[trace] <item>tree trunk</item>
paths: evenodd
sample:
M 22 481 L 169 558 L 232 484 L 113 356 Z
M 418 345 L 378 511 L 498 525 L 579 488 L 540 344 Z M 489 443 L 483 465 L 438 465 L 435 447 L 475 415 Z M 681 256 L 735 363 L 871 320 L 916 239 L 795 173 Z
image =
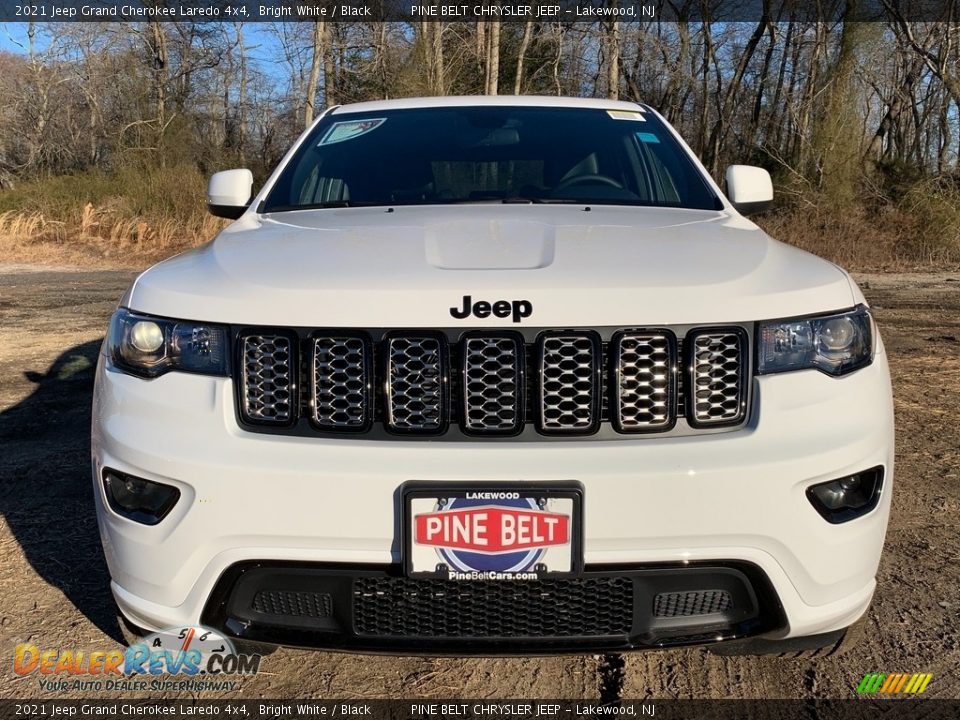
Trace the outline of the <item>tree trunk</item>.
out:
M 612 100 L 619 100 L 620 70 L 620 23 L 616 20 L 612 20 L 609 28 L 607 40 L 607 74 L 608 98 Z M 617 8 L 617 0 L 611 0 L 611 7 Z
M 529 46 L 532 33 L 533 21 L 529 19 L 525 24 L 521 42 L 518 52 L 514 90 L 514 95 L 520 95 L 522 88 L 524 67 L 525 55 Z
M 239 151 L 238 155 L 241 165 L 245 165 L 246 115 L 247 93 L 247 65 L 246 48 L 244 42 L 243 23 L 235 23 L 239 56 L 239 77 L 237 119 L 237 143 Z
M 479 19 L 476 23 L 475 52 L 477 65 L 477 69 L 484 79 L 484 92 L 486 92 L 487 77 L 486 72 L 486 66 L 488 50 L 487 49 L 487 22 Z
M 432 24 L 432 47 L 433 55 L 431 67 L 431 73 L 432 85 L 431 90 L 435 95 L 442 96 L 447 94 L 445 75 L 445 64 L 443 42 L 444 25 L 441 21 L 437 21 Z
M 773 57 L 776 47 L 776 27 L 775 23 L 771 21 L 768 25 L 767 29 L 769 40 L 759 77 L 756 95 L 755 95 L 753 112 L 751 117 L 750 132 L 751 139 L 756 143 L 757 137 L 763 105 L 763 100 L 769 79 L 769 75 Z
M 559 23 L 554 26 L 557 34 L 557 50 L 552 67 L 552 73 L 557 97 L 563 94 L 560 76 L 560 66 L 563 54 L 563 50 L 565 37 L 565 31 Z
M 486 87 L 486 95 L 498 95 L 500 52 L 500 40 L 501 22 L 497 20 L 491 23 L 489 34 Z
M 156 120 L 154 145 L 159 148 L 163 145 L 163 136 L 167 123 L 167 76 L 168 58 L 167 37 L 163 26 L 155 21 L 150 21 L 151 33 L 150 49 L 152 54 L 153 74 Z M 166 153 L 160 151 L 157 158 L 162 168 L 165 164 Z
M 322 22 L 323 46 L 325 50 L 324 65 L 324 96 L 326 108 L 337 104 L 337 96 L 336 67 L 334 62 L 333 41 L 333 22 Z
M 376 31 L 375 58 L 375 65 L 380 86 L 380 95 L 381 99 L 387 99 L 390 97 L 388 64 L 387 22 L 380 22 L 375 24 Z
M 327 21 L 315 21 L 313 31 L 313 52 L 306 94 L 306 105 L 304 115 L 304 121 L 305 127 L 309 127 L 312 123 L 316 114 L 316 104 L 317 88 L 321 69 L 326 51 L 324 45 L 324 27 Z

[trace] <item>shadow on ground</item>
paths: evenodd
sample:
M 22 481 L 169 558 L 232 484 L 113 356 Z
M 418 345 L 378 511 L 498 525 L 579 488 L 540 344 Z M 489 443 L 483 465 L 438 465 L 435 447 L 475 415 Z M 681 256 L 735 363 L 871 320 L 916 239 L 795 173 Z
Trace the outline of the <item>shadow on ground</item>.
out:
M 26 368 L 23 373 L 34 385 L 33 393 L 0 414 L 0 444 L 3 460 L 0 470 L 0 512 L 30 565 L 41 578 L 57 589 L 100 630 L 118 642 L 123 641 L 109 588 L 109 577 L 99 540 L 90 479 L 90 418 L 94 371 L 101 340 L 76 346 L 62 353 L 45 373 Z

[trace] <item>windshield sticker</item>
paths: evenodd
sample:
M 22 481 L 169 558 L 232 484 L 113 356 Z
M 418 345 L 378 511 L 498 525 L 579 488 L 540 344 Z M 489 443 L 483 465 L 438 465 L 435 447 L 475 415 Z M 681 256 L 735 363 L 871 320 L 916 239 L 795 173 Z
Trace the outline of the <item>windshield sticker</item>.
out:
M 636 136 L 642 143 L 657 144 L 661 141 L 659 139 L 654 133 L 644 132 L 637 132 Z
M 318 144 L 318 146 L 328 145 L 354 139 L 375 129 L 384 123 L 386 118 L 371 119 L 351 121 L 346 121 L 335 123 L 325 134 Z
M 608 110 L 607 113 L 612 119 L 619 120 L 639 121 L 644 123 L 644 119 L 641 112 L 637 111 L 615 110 Z

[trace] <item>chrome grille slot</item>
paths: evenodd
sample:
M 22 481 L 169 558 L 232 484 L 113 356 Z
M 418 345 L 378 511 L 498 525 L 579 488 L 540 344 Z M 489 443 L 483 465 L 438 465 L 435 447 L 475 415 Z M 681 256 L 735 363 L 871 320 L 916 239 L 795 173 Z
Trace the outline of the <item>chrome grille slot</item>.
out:
M 372 363 L 368 341 L 362 336 L 337 335 L 314 338 L 312 367 L 313 383 L 312 421 L 322 429 L 362 430 L 369 426 L 372 416 Z
M 541 335 L 538 341 L 539 375 L 538 402 L 538 429 L 546 434 L 583 433 L 595 432 L 599 427 L 601 403 L 600 340 L 594 333 L 565 332 Z
M 740 423 L 744 419 L 746 410 L 747 369 L 746 336 L 740 329 L 709 329 L 693 331 L 687 338 L 689 374 L 689 384 L 685 398 L 688 421 L 693 425 L 699 427 Z
M 614 398 L 612 419 L 617 429 L 623 432 L 636 432 L 666 430 L 674 426 L 676 420 L 677 390 L 676 375 L 677 351 L 675 338 L 672 333 L 664 332 L 625 331 L 617 334 L 610 346 L 614 371 Z
M 448 421 L 448 365 L 446 340 L 438 336 L 405 335 L 389 337 L 386 342 L 386 418 L 389 429 L 398 432 L 421 433 L 439 433 L 445 431 Z
M 465 337 L 462 345 L 463 365 L 461 390 L 463 402 L 462 426 L 469 432 L 486 433 L 514 433 L 522 427 L 523 419 L 524 372 L 525 353 L 522 339 L 513 335 L 482 335 Z
M 295 381 L 296 356 L 292 339 L 286 335 L 274 334 L 252 334 L 242 337 L 242 382 L 241 411 L 245 419 L 254 423 L 287 424 L 294 420 L 296 411 Z

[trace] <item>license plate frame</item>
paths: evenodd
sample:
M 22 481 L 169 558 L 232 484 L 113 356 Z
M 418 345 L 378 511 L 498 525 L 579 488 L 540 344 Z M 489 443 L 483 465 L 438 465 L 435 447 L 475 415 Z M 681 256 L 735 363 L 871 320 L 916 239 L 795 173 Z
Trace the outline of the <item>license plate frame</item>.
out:
M 584 489 L 580 482 L 570 480 L 549 482 L 437 482 L 409 481 L 400 488 L 400 548 L 404 575 L 411 578 L 461 580 L 532 580 L 576 577 L 582 574 L 584 566 L 583 547 Z M 476 552 L 459 548 L 445 552 L 449 563 L 444 570 L 444 556 L 436 545 L 415 543 L 415 524 L 417 515 L 442 513 L 435 503 L 442 498 L 449 500 L 458 499 L 466 506 L 478 503 L 498 508 L 521 504 L 533 498 L 537 507 L 516 508 L 521 515 L 568 515 L 568 543 L 551 545 L 542 552 L 540 547 L 523 547 L 512 554 L 505 550 L 497 552 Z M 484 555 L 490 557 L 492 565 L 518 557 L 523 551 L 537 555 L 532 567 L 522 570 L 506 571 L 500 568 L 472 570 L 464 559 Z M 481 495 L 487 493 L 498 494 L 516 494 L 516 498 L 485 499 Z M 466 575 L 476 572 L 486 573 L 477 577 L 452 577 L 451 571 Z M 561 554 L 566 557 L 564 548 L 568 548 L 569 562 L 558 563 Z M 427 569 L 427 558 L 430 553 L 435 560 L 433 566 Z M 529 562 L 531 558 L 524 556 L 515 566 Z M 450 567 L 459 561 L 463 567 Z

